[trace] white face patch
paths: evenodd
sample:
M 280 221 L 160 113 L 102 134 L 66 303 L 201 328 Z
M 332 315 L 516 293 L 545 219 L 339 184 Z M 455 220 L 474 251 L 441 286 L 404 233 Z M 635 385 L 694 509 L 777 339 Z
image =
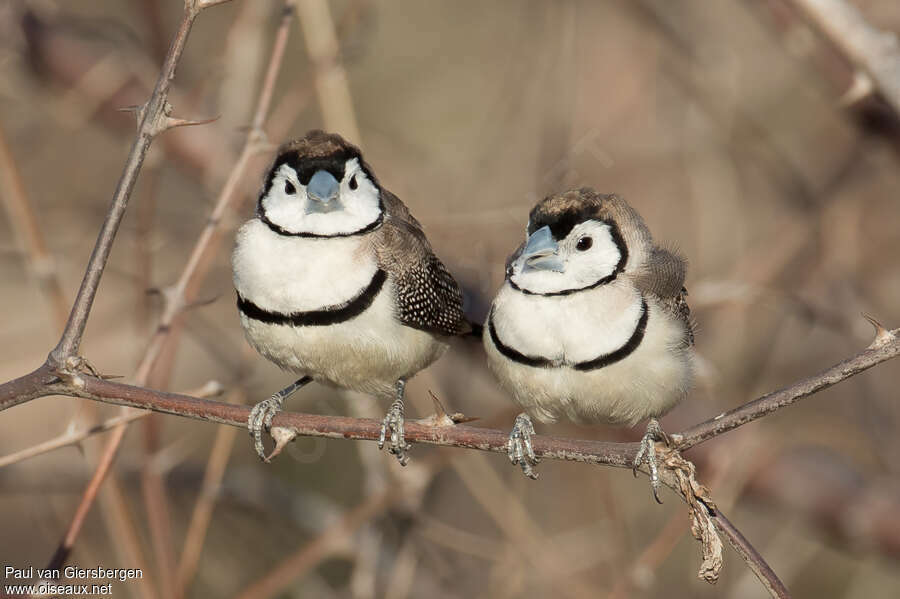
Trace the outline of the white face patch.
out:
M 343 179 L 338 182 L 337 196 L 333 199 L 328 211 L 322 211 L 308 192 L 307 186 L 301 184 L 295 170 L 287 164 L 282 164 L 274 174 L 270 188 L 261 201 L 262 212 L 271 223 L 291 234 L 307 234 L 326 237 L 351 234 L 365 228 L 377 221 L 381 214 L 380 195 L 379 190 L 362 169 L 357 158 L 351 158 L 345 164 Z
M 557 256 L 562 264 L 561 270 L 556 270 L 528 267 L 529 256 L 525 255 L 519 256 L 511 265 L 512 271 L 509 278 L 514 285 L 525 291 L 537 294 L 553 294 L 591 287 L 614 273 L 622 256 L 609 224 L 596 220 L 588 220 L 575 226 L 563 240 L 558 241 Z

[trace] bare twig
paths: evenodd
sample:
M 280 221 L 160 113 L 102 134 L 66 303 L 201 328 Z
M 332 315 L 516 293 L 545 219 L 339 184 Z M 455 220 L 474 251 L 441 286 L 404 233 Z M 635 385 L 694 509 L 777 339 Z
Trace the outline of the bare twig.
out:
M 266 575 L 245 589 L 238 595 L 236 599 L 262 599 L 274 596 L 288 587 L 292 581 L 302 576 L 334 553 L 340 550 L 347 537 L 362 526 L 383 512 L 409 492 L 408 485 L 398 483 L 386 486 L 378 492 L 371 494 L 355 507 L 345 512 L 342 518 L 324 530 L 314 539 L 283 559 Z M 423 469 L 422 476 L 414 479 L 430 479 L 446 463 L 447 457 L 438 455 L 422 461 L 417 467 Z
M 771 413 L 842 381 L 875 365 L 900 354 L 900 329 L 889 331 L 880 326 L 876 330 L 876 340 L 866 349 L 855 356 L 839 363 L 821 373 L 764 396 L 672 436 L 675 447 L 682 451 L 711 438 Z
M 140 108 L 138 131 L 97 240 L 69 318 L 58 344 L 50 353 L 44 367 L 46 376 L 53 372 L 65 377 L 77 377 L 77 371 L 84 363 L 76 357 L 99 284 L 116 235 L 145 157 L 154 138 L 171 127 L 171 107 L 167 101 L 169 90 L 195 18 L 206 7 L 206 3 L 195 0 L 186 0 L 182 19 L 170 47 L 155 87 L 148 101 Z M 66 560 L 101 485 L 108 474 L 125 431 L 125 425 L 119 425 L 102 451 L 98 464 L 66 533 L 51 561 L 52 567 L 58 567 Z
M 344 136 L 360 146 L 361 141 L 346 72 L 339 58 L 339 45 L 336 27 L 327 0 L 298 0 L 297 13 L 304 35 L 310 59 L 315 68 L 315 84 L 323 121 L 327 129 L 340 132 Z
M 0 468 L 44 454 L 60 448 L 79 443 L 85 439 L 110 430 L 124 424 L 149 416 L 153 412 L 137 411 L 130 411 L 80 431 L 68 432 L 39 444 L 31 446 L 4 456 L 0 457 Z
M 129 385 L 78 373 L 63 380 L 55 374 L 47 364 L 31 373 L 0 386 L 0 411 L 45 395 L 68 395 L 240 427 L 246 426 L 250 408 Z M 849 359 L 843 361 L 819 374 L 745 404 L 734 410 L 670 436 L 676 448 L 681 451 L 778 410 L 900 354 L 900 329 L 883 332 L 881 340 Z M 629 467 L 639 444 L 555 438 L 538 435 L 534 437 L 534 447 L 537 455 L 549 458 Z M 363 440 L 377 440 L 381 424 L 374 420 L 282 412 L 275 416 L 273 426 L 290 429 L 298 435 Z M 438 445 L 463 447 L 506 454 L 507 436 L 506 432 L 461 425 L 442 427 L 429 426 L 410 421 L 407 433 L 409 441 Z
M 55 325 L 61 328 L 65 324 L 68 311 L 68 303 L 65 297 L 57 274 L 55 261 L 48 250 L 36 216 L 25 190 L 25 186 L 2 128 L 0 129 L 0 196 L 3 200 L 12 223 L 14 232 L 21 238 L 21 243 L 32 273 L 38 281 L 41 291 L 47 298 L 51 306 Z
M 185 536 L 177 573 L 178 595 L 185 596 L 196 571 L 215 503 L 215 498 L 224 475 L 235 437 L 238 431 L 230 427 L 220 427 L 213 442 L 200 491 Z M 230 403 L 242 404 L 244 397 L 244 392 L 231 393 Z
M 789 599 L 791 595 L 762 557 L 737 528 L 718 510 L 711 510 L 711 516 L 717 528 L 725 537 L 729 543 L 747 564 L 757 577 L 763 584 L 771 596 L 780 599 Z
M 243 428 L 249 415 L 249 408 L 122 384 L 80 373 L 61 378 L 54 376 L 48 363 L 35 372 L 0 386 L 0 410 L 38 396 L 51 394 L 68 395 L 237 426 Z M 728 413 L 672 436 L 676 449 L 685 449 L 773 412 L 900 354 L 900 330 L 889 331 L 879 326 L 875 343 L 856 356 L 840 363 L 820 374 L 758 399 Z M 614 443 L 535 436 L 533 442 L 536 454 L 548 458 L 630 467 L 637 449 L 637 443 Z M 276 416 L 273 425 L 299 435 L 376 441 L 380 432 L 380 422 L 373 420 L 281 412 Z M 412 442 L 469 448 L 500 453 L 506 453 L 507 435 L 502 431 L 476 428 L 464 425 L 436 426 L 412 421 L 407 424 L 407 439 Z M 733 527 L 719 522 L 715 510 L 710 513 L 720 531 L 736 546 L 743 547 L 747 541 L 734 535 Z M 761 579 L 766 579 L 769 570 L 763 561 L 750 565 Z M 743 552 L 742 557 L 754 560 L 758 554 Z
M 85 491 L 79 505 L 66 533 L 47 566 L 48 569 L 60 569 L 66 561 L 90 509 L 100 489 L 104 477 L 94 476 Z M 111 466 L 114 456 L 104 453 L 97 468 L 97 472 L 107 472 Z M 120 427 L 117 431 L 124 431 L 124 427 Z
M 76 444 L 86 439 L 111 430 L 119 426 L 151 415 L 154 412 L 129 410 L 129 411 L 79 431 L 69 431 L 42 443 L 0 457 L 0 468 L 36 457 L 60 448 Z M 189 391 L 185 393 L 195 397 L 208 398 L 221 394 L 222 388 L 219 383 L 212 381 L 195 391 Z
M 897 35 L 891 32 L 880 31 L 868 23 L 858 8 L 843 0 L 787 0 L 788 3 L 796 7 L 847 60 L 860 72 L 864 73 L 894 111 L 900 117 L 900 46 Z
M 92 305 L 116 234 L 124 214 L 146 154 L 154 138 L 168 128 L 167 122 L 172 108 L 167 103 L 169 90 L 194 20 L 207 4 L 193 0 L 186 0 L 183 17 L 171 45 L 157 83 L 147 103 L 141 108 L 139 127 L 105 220 L 101 229 L 65 329 L 59 342 L 50 354 L 48 361 L 59 370 L 65 368 L 67 359 L 77 354 Z

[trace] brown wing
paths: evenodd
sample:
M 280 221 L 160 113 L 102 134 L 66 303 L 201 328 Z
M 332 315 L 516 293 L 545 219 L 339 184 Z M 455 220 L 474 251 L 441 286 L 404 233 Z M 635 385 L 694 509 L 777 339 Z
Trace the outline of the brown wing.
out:
M 397 197 L 383 189 L 382 198 L 386 215 L 385 221 L 378 233 L 375 245 L 379 266 L 392 276 L 397 294 L 397 316 L 402 323 L 411 327 L 442 335 L 460 335 L 470 331 L 471 327 L 463 312 L 462 294 L 458 284 L 434 253 L 419 223 Z
M 676 253 L 659 247 L 653 247 L 645 264 L 634 277 L 635 284 L 642 293 L 657 296 L 664 308 L 681 319 L 686 327 L 686 340 L 689 346 L 694 344 L 693 325 L 690 314 L 690 309 L 686 299 L 688 293 L 684 285 L 687 265 L 685 259 Z

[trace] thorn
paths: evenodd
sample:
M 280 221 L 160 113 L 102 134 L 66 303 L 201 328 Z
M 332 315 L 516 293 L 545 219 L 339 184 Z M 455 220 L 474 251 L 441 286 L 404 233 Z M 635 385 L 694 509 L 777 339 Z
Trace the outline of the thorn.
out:
M 888 343 L 896 339 L 896 335 L 891 331 L 887 330 L 881 323 L 872 316 L 864 312 L 860 314 L 875 328 L 875 336 L 873 341 L 868 347 L 872 349 L 882 347 Z
M 167 130 L 173 128 L 185 126 L 194 126 L 208 124 L 216 121 L 222 116 L 220 115 L 206 119 L 200 120 L 180 119 L 182 118 L 171 117 L 167 115 L 164 123 L 162 129 Z
M 198 0 L 196 4 L 198 11 L 203 10 L 210 7 L 225 3 L 231 0 Z
M 103 380 L 110 380 L 126 378 L 123 375 L 103 374 L 99 374 L 99 378 Z
M 443 405 L 437 396 L 429 389 L 429 394 L 433 402 L 435 409 L 435 417 L 442 419 L 448 417 L 448 415 Z
M 139 128 L 142 121 L 144 117 L 146 111 L 147 103 L 144 104 L 128 106 L 117 109 L 118 111 L 123 112 L 129 112 L 135 115 L 136 122 L 136 127 Z
M 871 79 L 865 72 L 857 70 L 853 74 L 853 79 L 849 87 L 844 93 L 838 101 L 838 105 L 845 108 L 852 106 L 872 94 L 874 90 L 874 85 Z
M 297 433 L 292 429 L 281 427 L 271 427 L 270 434 L 275 441 L 275 446 L 272 452 L 265 459 L 265 463 L 270 463 L 273 458 L 280 454 L 286 445 L 287 445 L 297 437 Z
M 457 412 L 449 416 L 454 424 L 459 424 L 471 422 L 480 420 L 480 417 L 473 417 L 465 416 L 463 413 Z
M 429 389 L 429 394 L 434 404 L 435 412 L 427 417 L 418 420 L 419 423 L 425 426 L 436 427 L 452 426 L 459 422 L 455 419 L 458 417 L 465 418 L 462 414 L 449 415 L 441 402 L 433 392 Z

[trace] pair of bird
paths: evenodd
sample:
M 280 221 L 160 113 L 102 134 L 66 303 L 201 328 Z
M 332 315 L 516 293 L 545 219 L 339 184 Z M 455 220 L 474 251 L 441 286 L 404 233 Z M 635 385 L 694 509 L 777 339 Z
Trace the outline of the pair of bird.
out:
M 281 147 L 261 190 L 255 217 L 241 227 L 231 261 L 241 322 L 249 342 L 268 360 L 303 377 L 253 408 L 248 424 L 258 454 L 265 460 L 262 436 L 289 395 L 313 380 L 391 400 L 378 443 L 405 465 L 409 446 L 404 437 L 404 386 L 408 379 L 438 359 L 448 346 L 448 338 L 480 330 L 464 316 L 460 287 L 433 252 L 420 224 L 397 197 L 382 187 L 357 148 L 335 134 L 314 131 Z M 692 381 L 693 337 L 684 286 L 685 260 L 655 245 L 641 217 L 622 198 L 585 188 L 547 197 L 531 209 L 524 242 L 507 260 L 505 281 L 494 300 L 482 333 L 488 364 L 500 383 L 526 411 L 517 417 L 508 442 L 509 458 L 534 479 L 533 419 L 551 423 L 563 415 L 576 422 L 630 424 L 651 418 L 634 466 L 648 462 L 655 496 L 658 482 L 653 442 L 664 438 L 657 419 L 686 395 Z

